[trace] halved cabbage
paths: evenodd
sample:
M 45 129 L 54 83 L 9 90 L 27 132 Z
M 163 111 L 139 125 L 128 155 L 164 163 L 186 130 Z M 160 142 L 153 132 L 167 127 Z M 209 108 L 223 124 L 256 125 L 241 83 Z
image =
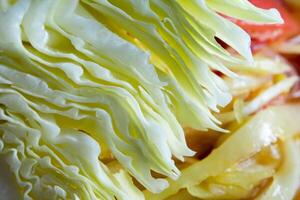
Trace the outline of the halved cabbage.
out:
M 228 69 L 230 65 L 240 65 L 253 62 L 249 46 L 250 42 L 249 36 L 239 27 L 217 14 L 216 11 L 236 17 L 263 23 L 276 23 L 282 21 L 277 11 L 257 9 L 245 0 L 240 0 L 233 4 L 228 1 L 223 8 L 217 5 L 218 1 L 194 0 L 190 1 L 172 0 L 81 0 L 26 0 L 8 1 L 0 1 L 0 121 L 1 151 L 14 174 L 25 199 L 39 199 L 43 198 L 56 199 L 143 199 L 143 195 L 133 184 L 129 173 L 146 188 L 151 192 L 158 193 L 168 187 L 167 179 L 152 177 L 152 171 L 175 180 L 181 175 L 171 156 L 181 159 L 194 154 L 186 145 L 183 129 L 185 126 L 200 130 L 214 129 L 223 131 L 211 111 L 218 111 L 220 106 L 225 106 L 231 101 L 231 95 L 223 81 L 213 70 L 220 71 L 231 78 L 237 76 Z M 109 159 L 111 155 L 124 167 L 119 173 L 113 173 L 100 159 Z M 239 56 L 232 55 L 217 43 L 216 36 L 236 50 Z M 240 10 L 248 11 L 241 15 Z M 255 13 L 249 17 L 249 12 Z

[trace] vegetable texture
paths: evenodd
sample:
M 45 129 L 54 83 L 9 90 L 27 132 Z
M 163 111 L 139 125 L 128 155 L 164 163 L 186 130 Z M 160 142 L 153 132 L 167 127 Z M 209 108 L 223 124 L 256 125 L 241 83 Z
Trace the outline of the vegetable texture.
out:
M 235 170 L 240 173 L 234 178 L 243 178 L 247 173 L 247 169 L 238 170 L 230 168 L 240 162 L 245 160 L 278 140 L 287 141 L 284 145 L 284 150 L 285 158 L 283 163 L 275 175 L 271 186 L 266 191 L 262 193 L 260 199 L 292 199 L 299 184 L 300 176 L 300 159 L 295 157 L 299 148 L 293 139 L 300 131 L 300 125 L 294 118 L 299 116 L 300 103 L 299 104 L 289 105 L 273 107 L 263 111 L 254 116 L 251 120 L 234 132 L 208 156 L 204 159 L 184 169 L 180 178 L 176 181 L 170 181 L 170 187 L 159 195 L 146 192 L 147 199 L 155 200 L 164 199 L 176 193 L 181 189 L 185 188 L 194 196 L 202 198 L 205 193 L 199 184 L 210 178 L 226 177 L 227 173 L 234 173 Z M 257 166 L 251 166 L 250 170 L 261 170 L 262 174 L 256 174 L 256 178 L 261 179 L 265 176 L 271 176 L 273 172 L 269 169 L 253 164 Z M 240 187 L 249 181 L 251 186 L 251 181 L 258 181 L 249 179 L 232 183 L 227 180 L 224 184 L 229 189 L 236 184 Z M 222 193 L 228 195 L 227 191 Z
M 164 178 L 154 178 L 152 172 L 176 180 L 181 175 L 172 158 L 183 160 L 185 156 L 191 156 L 195 153 L 187 147 L 182 126 L 200 130 L 213 129 L 223 131 L 218 125 L 219 121 L 212 115 L 231 101 L 231 96 L 222 78 L 212 72 L 216 70 L 232 78 L 237 76 L 229 70 L 231 65 L 240 65 L 253 62 L 250 48 L 250 39 L 246 32 L 233 23 L 219 15 L 216 11 L 235 17 L 263 23 L 274 23 L 283 22 L 275 9 L 264 10 L 256 8 L 246 0 L 226 1 L 223 7 L 218 6 L 221 1 L 215 0 L 167 1 L 155 0 L 81 0 L 18 0 L 13 3 L 1 0 L 0 10 L 0 151 L 14 174 L 23 199 L 124 199 L 144 199 L 143 195 L 133 183 L 132 177 L 153 194 L 160 192 L 168 187 L 168 181 Z M 239 55 L 232 55 L 218 44 L 216 37 L 220 39 L 236 50 Z M 116 159 L 121 166 L 121 170 L 114 172 L 105 164 L 112 158 Z

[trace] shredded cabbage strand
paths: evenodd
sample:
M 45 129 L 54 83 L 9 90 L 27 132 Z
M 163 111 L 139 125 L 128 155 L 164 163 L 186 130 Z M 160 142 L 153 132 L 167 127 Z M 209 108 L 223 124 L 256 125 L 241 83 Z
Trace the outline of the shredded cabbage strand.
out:
M 300 132 L 300 125 L 297 120 L 300 116 L 300 104 L 290 104 L 292 105 L 277 106 L 271 107 L 258 113 L 236 131 L 230 134 L 226 140 L 216 148 L 204 159 L 182 170 L 182 173 L 179 179 L 175 181 L 170 180 L 170 187 L 159 194 L 153 194 L 145 190 L 146 199 L 156 200 L 165 199 L 175 194 L 180 190 L 186 188 L 191 195 L 202 198 L 205 193 L 202 188 L 197 185 L 211 177 L 215 177 L 225 172 L 237 163 L 248 158 L 258 152 L 263 148 L 279 140 L 283 141 L 284 145 L 284 157 L 283 162 L 273 176 L 273 183 L 261 195 L 258 199 L 292 199 L 296 192 L 300 183 L 300 160 L 298 155 L 299 147 L 294 139 Z M 244 181 L 238 184 L 245 183 Z

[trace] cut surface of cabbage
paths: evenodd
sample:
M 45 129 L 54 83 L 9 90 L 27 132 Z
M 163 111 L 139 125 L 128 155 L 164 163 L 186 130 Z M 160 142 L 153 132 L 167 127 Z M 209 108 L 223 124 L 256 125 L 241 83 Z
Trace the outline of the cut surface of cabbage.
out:
M 21 196 L 25 199 L 132 199 L 136 200 L 144 199 L 144 194 L 134 185 L 135 180 L 152 193 L 159 193 L 169 187 L 168 179 L 180 179 L 180 171 L 175 164 L 174 158 L 183 161 L 185 156 L 191 156 L 195 154 L 186 144 L 183 127 L 188 127 L 198 130 L 214 130 L 223 131 L 213 113 L 225 106 L 231 101 L 231 95 L 223 79 L 213 71 L 219 71 L 232 79 L 238 76 L 229 69 L 231 65 L 251 64 L 253 60 L 250 48 L 250 38 L 241 28 L 222 17 L 219 13 L 242 19 L 263 23 L 281 23 L 282 21 L 277 11 L 273 9 L 265 10 L 258 9 L 245 0 L 227 1 L 220 7 L 220 1 L 205 0 L 120 0 L 21 0 L 11 1 L 1 0 L 0 5 L 0 155 L 12 173 Z M 113 158 L 123 167 L 117 172 L 112 172 L 107 163 Z M 231 54 L 217 42 L 216 38 L 221 39 L 236 51 L 236 55 Z M 160 178 L 154 177 L 153 172 L 160 174 Z

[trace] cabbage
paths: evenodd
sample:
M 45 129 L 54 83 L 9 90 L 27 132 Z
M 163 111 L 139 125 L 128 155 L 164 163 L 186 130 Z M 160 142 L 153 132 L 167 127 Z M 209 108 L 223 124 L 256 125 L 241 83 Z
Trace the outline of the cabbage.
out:
M 234 121 L 236 119 L 244 117 L 242 116 L 247 116 L 256 112 L 273 99 L 290 90 L 295 84 L 299 79 L 297 76 L 293 76 L 282 80 L 268 88 L 260 94 L 259 94 L 253 99 L 248 102 L 244 103 L 242 103 L 246 105 L 239 106 L 233 111 L 220 114 L 217 116 L 219 120 L 223 122 L 224 124 L 230 122 Z
M 218 121 L 212 113 L 230 102 L 231 96 L 223 80 L 211 70 L 218 70 L 230 77 L 237 77 L 227 67 L 232 64 L 239 65 L 253 62 L 249 46 L 250 42 L 249 36 L 240 28 L 216 13 L 216 11 L 227 14 L 229 8 L 232 12 L 231 16 L 264 23 L 282 22 L 276 10 L 260 10 L 245 1 L 238 1 L 234 4 L 227 2 L 224 10 L 211 1 L 205 1 L 115 0 L 108 1 L 104 0 L 45 0 L 41 1 L 29 0 L 7 1 L 3 0 L 0 5 L 0 150 L 14 175 L 20 191 L 25 199 L 143 199 L 143 195 L 133 184 L 132 176 L 151 192 L 158 193 L 168 187 L 167 179 L 152 177 L 152 171 L 172 179 L 178 179 L 180 172 L 176 166 L 172 157 L 183 160 L 184 156 L 190 156 L 194 154 L 186 145 L 183 129 L 186 126 L 200 130 L 214 129 L 219 131 Z M 112 156 L 123 167 L 118 172 L 112 172 L 106 163 L 98 161 L 108 159 Z M 220 38 L 237 51 L 240 56 L 230 54 L 216 42 L 215 37 Z M 240 9 L 249 12 L 255 12 L 253 16 L 241 15 Z
M 83 1 L 90 5 L 96 10 L 105 14 L 105 22 L 114 21 L 112 29 L 119 32 L 129 41 L 128 34 L 132 35 L 133 41 L 138 45 L 142 43 L 142 48 L 152 53 L 153 64 L 161 71 L 158 71 L 162 80 L 168 84 L 165 88 L 171 96 L 172 105 L 177 117 L 183 126 L 201 130 L 209 128 L 219 130 L 215 124 L 216 120 L 209 110 L 219 111 L 217 106 L 225 106 L 231 99 L 228 89 L 224 84 L 220 77 L 212 73 L 211 69 L 218 70 L 229 76 L 234 77 L 235 75 L 225 67 L 223 63 L 230 64 L 239 64 L 252 62 L 251 52 L 249 47 L 250 43 L 250 38 L 244 31 L 234 24 L 218 15 L 209 7 L 209 4 L 203 1 L 161 1 L 157 0 L 147 1 L 130 0 L 122 1 L 105 1 L 98 0 L 94 1 Z M 281 21 L 277 11 L 272 10 L 260 15 L 260 22 L 271 23 L 280 23 Z M 236 50 L 245 60 L 236 57 L 230 54 L 225 50 L 216 42 L 215 37 L 217 37 L 224 41 Z M 241 7 L 248 10 L 257 12 L 252 5 L 241 3 Z M 236 10 L 232 8 L 232 15 L 236 13 Z
M 300 165 L 299 152 L 300 148 L 296 141 L 289 139 L 284 144 L 284 161 L 282 165 L 279 169 L 277 173 L 273 178 L 273 180 L 267 191 L 263 192 L 258 198 L 259 200 L 278 199 L 293 199 L 295 196 L 297 191 L 300 184 Z
M 284 157 L 284 163 L 278 170 L 274 176 L 274 181 L 272 184 L 263 195 L 262 199 L 277 199 L 290 199 L 296 192 L 299 182 L 299 156 L 295 157 L 297 154 L 297 148 L 293 147 L 295 144 L 294 138 L 300 131 L 300 124 L 294 119 L 299 119 L 300 115 L 300 104 L 290 104 L 292 105 L 277 106 L 271 107 L 258 113 L 250 120 L 243 125 L 236 131 L 230 134 L 228 138 L 216 148 L 205 158 L 201 161 L 197 162 L 182 170 L 182 174 L 179 179 L 175 181 L 169 180 L 171 186 L 159 194 L 152 194 L 146 190 L 145 193 L 146 199 L 157 200 L 164 199 L 175 194 L 180 190 L 186 188 L 190 191 L 192 195 L 203 195 L 203 190 L 197 186 L 199 184 L 208 178 L 220 175 L 240 161 L 247 159 L 252 155 L 258 152 L 263 148 L 279 140 L 284 141 Z M 274 190 L 279 190 L 277 194 Z M 247 179 L 242 182 L 248 181 Z
M 267 75 L 271 75 L 285 73 L 289 71 L 291 71 L 291 67 L 285 60 L 285 59 L 268 49 L 269 50 L 262 51 L 258 53 L 256 53 L 254 57 L 254 61 L 253 65 L 234 65 L 229 67 L 234 71 L 239 74 L 239 78 L 241 76 L 241 72 L 242 73 L 257 75 L 262 75 L 266 76 Z
M 255 164 L 253 164 L 248 166 L 235 169 L 228 169 L 227 171 L 220 175 L 206 179 L 204 184 L 201 184 L 193 187 L 189 187 L 187 190 L 191 195 L 203 199 L 246 199 L 249 195 L 249 191 L 251 192 L 261 181 L 265 179 L 270 178 L 274 175 L 275 171 L 271 166 L 266 166 Z

